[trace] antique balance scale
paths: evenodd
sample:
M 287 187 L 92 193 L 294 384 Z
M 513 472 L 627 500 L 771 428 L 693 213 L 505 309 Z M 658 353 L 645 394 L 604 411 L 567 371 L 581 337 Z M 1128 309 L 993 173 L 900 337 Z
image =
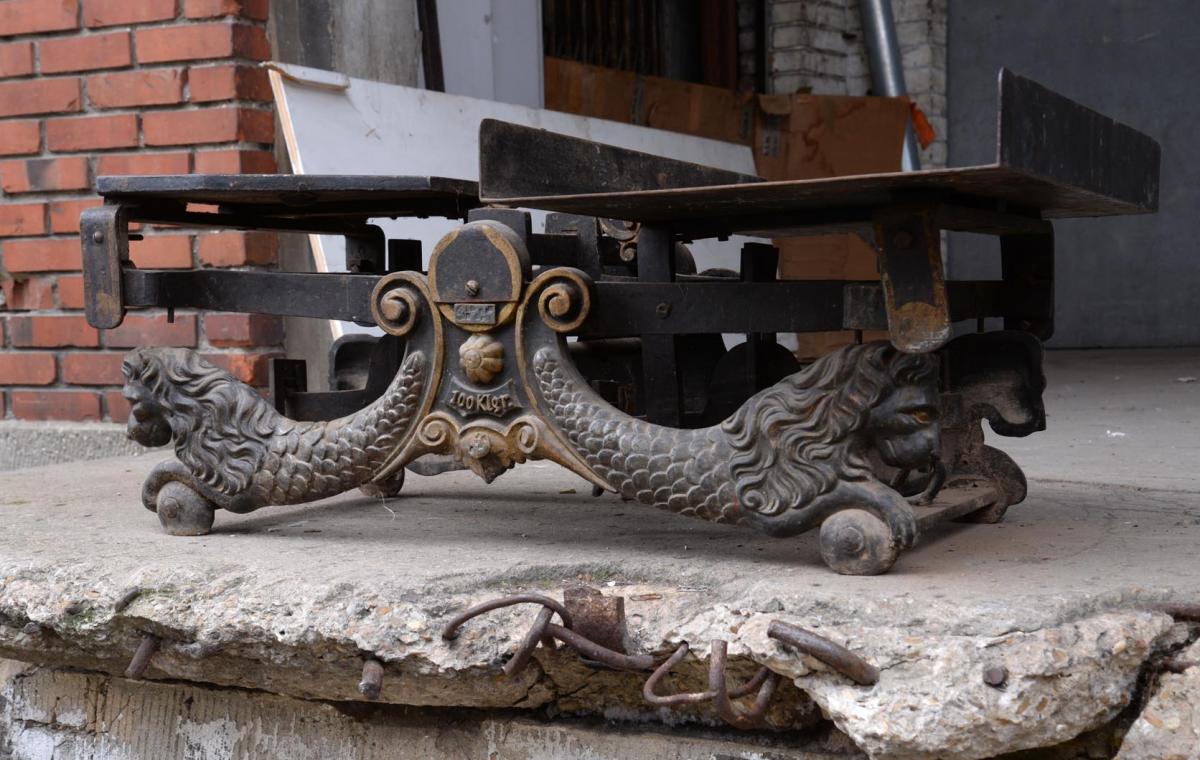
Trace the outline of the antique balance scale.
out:
M 88 321 L 97 328 L 116 328 L 129 308 L 178 307 L 355 321 L 381 327 L 364 389 L 308 393 L 296 361 L 275 361 L 271 402 L 185 349 L 138 349 L 125 361 L 131 437 L 146 445 L 174 444 L 178 458 L 153 469 L 142 496 L 170 534 L 209 532 L 218 508 L 238 512 L 311 501 L 358 487 L 389 495 L 400 491 L 406 466 L 428 454 L 448 455 L 488 481 L 529 459 L 551 459 L 604 490 L 693 517 L 745 525 L 783 538 L 819 527 L 824 561 L 841 573 L 884 573 L 929 523 L 952 519 L 995 522 L 1026 494 L 1025 478 L 1010 457 L 984 444 L 981 419 L 1002 435 L 1022 436 L 1045 428 L 1041 342 L 1053 333 L 1053 232 L 1050 219 L 1154 212 L 1157 207 L 1159 148 L 1153 140 L 1017 75 L 1001 72 L 998 160 L 985 166 L 775 183 L 496 121 L 481 125 L 481 183 L 433 177 L 323 176 L 168 176 L 100 178 L 106 205 L 86 211 L 81 222 Z M 345 235 L 352 272 L 311 274 L 249 271 L 135 269 L 128 258 L 131 222 Z M 831 232 L 857 232 L 875 242 L 880 282 L 776 281 L 776 250 L 747 244 L 740 273 L 694 271 L 685 241 L 743 233 L 772 237 Z M 946 282 L 940 253 L 943 229 L 999 236 L 1004 277 L 995 281 Z M 465 222 L 438 243 L 426 270 L 390 250 L 373 217 L 442 216 Z M 775 332 L 888 330 L 891 340 L 848 346 L 803 367 L 774 341 Z M 953 337 L 952 323 L 1002 317 L 1005 329 Z M 719 334 L 746 333 L 745 345 L 726 354 Z M 524 208 L 551 212 L 541 234 Z

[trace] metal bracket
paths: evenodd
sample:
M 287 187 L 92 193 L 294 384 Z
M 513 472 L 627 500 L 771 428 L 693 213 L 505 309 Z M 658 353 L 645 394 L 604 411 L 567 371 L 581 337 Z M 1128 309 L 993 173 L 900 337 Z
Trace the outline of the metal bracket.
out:
M 127 217 L 125 207 L 118 205 L 108 205 L 85 210 L 81 216 L 80 230 L 83 252 L 82 265 L 85 294 L 85 314 L 89 325 L 101 329 L 111 329 L 120 325 L 125 314 L 122 275 L 122 265 L 129 260 Z
M 945 344 L 951 337 L 951 322 L 945 287 L 939 231 L 932 209 L 903 209 L 893 207 L 875 214 L 875 236 L 891 341 L 901 351 L 916 353 L 933 351 Z

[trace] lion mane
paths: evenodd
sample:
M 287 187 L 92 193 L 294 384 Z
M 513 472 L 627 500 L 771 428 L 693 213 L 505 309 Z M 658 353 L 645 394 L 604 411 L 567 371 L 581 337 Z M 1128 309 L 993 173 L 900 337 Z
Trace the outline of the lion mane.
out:
M 865 431 L 872 408 L 898 386 L 936 382 L 939 364 L 935 355 L 902 353 L 885 341 L 852 346 L 830 354 L 751 398 L 720 426 L 734 451 L 728 463 L 740 507 L 769 517 L 802 507 L 833 490 L 839 482 L 874 478 Z
M 187 349 L 136 349 L 126 357 L 122 369 L 129 386 L 142 386 L 155 413 L 161 414 L 169 425 L 177 457 L 198 480 L 221 494 L 232 496 L 246 490 L 267 453 L 269 436 L 276 432 L 281 417 L 256 391 Z M 147 402 L 135 399 L 135 404 Z

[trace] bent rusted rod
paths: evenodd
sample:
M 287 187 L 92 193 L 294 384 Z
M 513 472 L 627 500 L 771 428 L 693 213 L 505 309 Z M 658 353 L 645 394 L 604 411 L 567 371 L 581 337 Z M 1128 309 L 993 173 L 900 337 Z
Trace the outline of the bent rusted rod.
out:
M 650 655 L 628 655 L 613 651 L 594 642 L 567 628 L 551 623 L 546 627 L 546 633 L 564 643 L 587 658 L 601 663 L 608 667 L 618 670 L 644 671 L 654 669 L 658 663 L 657 659 Z
M 650 705 L 671 707 L 682 704 L 694 704 L 708 701 L 714 698 L 715 694 L 712 690 L 663 696 L 656 694 L 657 687 L 666 674 L 680 662 L 690 650 L 687 642 L 683 642 L 670 657 L 666 660 L 652 673 L 643 686 L 643 697 Z M 741 698 L 757 690 L 772 673 L 768 668 L 763 667 L 745 684 L 726 692 L 731 699 Z
M 373 657 L 367 657 L 364 662 L 361 679 L 357 687 L 359 692 L 369 699 L 374 700 L 380 696 L 382 686 L 383 666 L 379 660 Z
M 125 677 L 131 679 L 141 679 L 148 667 L 152 658 L 159 647 L 159 639 L 154 636 L 146 635 L 142 639 L 125 672 Z
M 862 685 L 870 686 L 878 682 L 879 670 L 845 647 L 806 629 L 776 620 L 771 622 L 767 632 L 769 636 L 813 657 L 836 671 Z
M 767 708 L 779 682 L 779 676 L 765 668 L 760 669 L 759 674 L 766 673 L 751 710 L 743 713 L 734 707 L 731 700 L 732 694 L 726 688 L 727 642 L 720 639 L 712 640 L 710 657 L 709 688 L 713 695 L 713 703 L 718 716 L 728 724 L 738 729 L 753 729 L 761 726 L 764 720 Z M 751 682 L 758 679 L 757 675 Z
M 511 677 L 524 669 L 539 643 L 548 637 L 547 629 L 556 610 L 544 606 L 540 611 L 534 624 L 513 656 L 504 665 L 502 669 L 506 676 Z M 549 639 L 552 644 L 553 639 Z
M 443 640 L 452 640 L 457 637 L 459 628 L 469 620 L 484 613 L 501 608 L 526 603 L 538 604 L 551 609 L 558 614 L 560 618 L 568 628 L 573 626 L 573 622 L 569 613 L 563 604 L 549 597 L 536 594 L 519 594 L 496 599 L 473 606 L 459 614 L 448 623 L 442 634 Z

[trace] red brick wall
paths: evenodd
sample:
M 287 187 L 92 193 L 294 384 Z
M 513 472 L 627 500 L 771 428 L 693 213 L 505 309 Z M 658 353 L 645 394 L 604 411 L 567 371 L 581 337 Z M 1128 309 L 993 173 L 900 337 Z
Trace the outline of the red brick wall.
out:
M 122 355 L 130 348 L 149 344 L 195 348 L 248 383 L 264 385 L 267 360 L 282 342 L 282 325 L 274 318 L 178 311 L 173 325 L 158 311 L 134 312 L 116 330 L 96 331 L 84 321 L 78 226 L 80 211 L 99 202 L 93 191 L 95 177 L 106 174 L 273 172 L 274 123 L 266 74 L 255 65 L 270 56 L 265 27 L 268 0 L 0 0 L 0 289 L 0 418 L 122 421 L 129 411 L 120 394 Z M 272 266 L 277 242 L 272 235 L 145 229 L 145 240 L 131 243 L 131 259 L 143 268 Z

